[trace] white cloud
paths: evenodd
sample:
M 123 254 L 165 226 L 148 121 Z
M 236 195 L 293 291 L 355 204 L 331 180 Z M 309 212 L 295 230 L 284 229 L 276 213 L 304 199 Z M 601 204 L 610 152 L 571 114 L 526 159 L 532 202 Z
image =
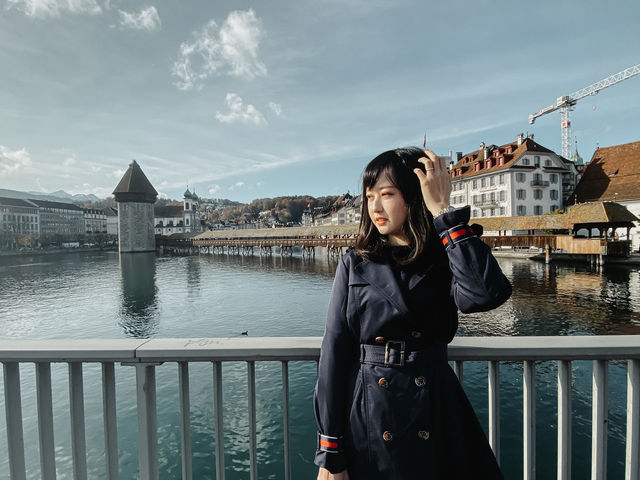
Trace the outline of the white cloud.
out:
M 230 185 L 229 190 L 234 190 L 237 188 L 241 188 L 245 186 L 245 182 L 240 181 L 238 182 L 237 182 L 231 186 Z
M 250 80 L 260 76 L 265 76 L 267 72 L 266 66 L 258 59 L 258 49 L 261 38 L 264 34 L 261 22 L 253 10 L 231 12 L 220 28 L 212 18 L 200 31 L 193 32 L 193 42 L 184 42 L 180 45 L 179 58 L 174 62 L 172 74 L 179 78 L 174 84 L 181 90 L 201 89 L 203 81 L 214 75 L 229 75 L 244 78 Z
M 91 15 L 101 14 L 103 10 L 95 0 L 7 0 L 7 9 L 15 8 L 21 11 L 26 15 L 30 17 L 39 18 L 58 17 L 62 14 L 93 14 Z
M 209 191 L 208 189 L 209 194 L 214 194 L 220 191 L 221 187 L 217 184 L 214 184 L 210 186 Z
M 119 179 L 121 179 L 124 175 L 126 172 L 126 170 L 124 169 L 118 169 L 114 171 L 113 170 L 112 175 L 115 177 Z
M 76 156 L 77 155 L 73 154 L 71 156 L 66 158 L 63 162 L 63 166 L 66 167 L 68 167 L 74 165 L 76 162 Z
M 138 30 L 154 31 L 159 29 L 161 25 L 161 21 L 156 8 L 153 6 L 149 6 L 149 7 L 142 9 L 138 12 L 128 12 L 119 10 L 120 18 L 120 23 L 123 27 Z
M 273 102 L 269 102 L 268 106 L 275 115 L 280 116 L 282 113 L 282 108 L 280 104 Z
M 31 164 L 31 159 L 29 154 L 25 148 L 13 151 L 2 145 L 0 145 L 0 175 L 9 175 L 15 173 Z
M 234 93 L 227 93 L 225 100 L 229 108 L 229 112 L 225 114 L 218 112 L 216 114 L 216 118 L 223 123 L 242 123 L 260 125 L 267 124 L 266 120 L 260 111 L 259 111 L 251 104 L 243 105 L 243 101 L 241 97 Z

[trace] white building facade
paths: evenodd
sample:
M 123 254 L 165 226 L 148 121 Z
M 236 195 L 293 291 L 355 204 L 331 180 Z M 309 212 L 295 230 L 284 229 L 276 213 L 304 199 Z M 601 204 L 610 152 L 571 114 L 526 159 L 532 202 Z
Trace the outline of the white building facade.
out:
M 574 188 L 577 181 L 577 172 L 558 155 L 534 142 L 532 137 L 524 138 L 520 134 L 517 141 L 501 146 L 480 144 L 480 149 L 464 156 L 450 166 L 452 181 L 451 205 L 455 207 L 471 205 L 471 218 L 539 215 L 559 210 L 564 208 L 565 188 Z

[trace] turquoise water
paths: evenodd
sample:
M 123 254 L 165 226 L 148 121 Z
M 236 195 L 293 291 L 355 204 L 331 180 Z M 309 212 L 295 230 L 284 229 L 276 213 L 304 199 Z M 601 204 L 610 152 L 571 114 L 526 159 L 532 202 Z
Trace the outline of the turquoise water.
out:
M 248 331 L 249 336 L 321 336 L 336 261 L 303 258 L 210 256 L 158 258 L 143 254 L 119 257 L 116 253 L 84 253 L 38 257 L 0 258 L 0 338 L 16 338 L 230 337 Z M 514 285 L 514 297 L 494 312 L 462 316 L 459 335 L 573 335 L 640 334 L 640 273 L 638 268 L 610 267 L 599 273 L 584 266 L 544 265 L 526 260 L 500 259 L 501 266 Z M 283 478 L 281 364 L 265 362 L 256 364 L 259 479 Z M 249 478 L 246 363 L 234 362 L 223 365 L 225 458 L 226 476 L 231 480 Z M 315 374 L 315 362 L 294 362 L 290 365 L 291 451 L 293 479 L 316 478 L 312 461 L 315 442 L 315 428 L 311 404 Z M 208 363 L 190 365 L 191 420 L 194 478 L 215 478 L 212 366 Z M 181 477 L 177 365 L 167 364 L 157 367 L 157 391 L 160 470 L 163 480 Z M 520 478 L 522 465 L 522 366 L 516 362 L 501 364 L 501 461 L 507 478 Z M 553 362 L 537 363 L 537 478 L 554 478 L 556 453 L 556 368 Z M 573 363 L 573 478 L 587 478 L 590 472 L 591 362 Z M 135 376 L 133 367 L 117 366 L 118 433 L 121 479 L 137 477 L 137 428 L 135 412 Z M 102 407 L 99 365 L 84 366 L 88 477 L 104 478 Z M 626 410 L 626 371 L 623 364 L 610 364 L 610 394 L 608 467 L 610 479 L 623 476 Z M 68 373 L 65 364 L 52 365 L 58 479 L 72 478 L 68 401 Z M 34 367 L 28 363 L 21 368 L 26 459 L 30 478 L 40 478 Z M 481 362 L 465 364 L 464 386 L 481 420 L 486 426 L 487 412 L 486 364 Z M 0 453 L 0 480 L 9 478 L 6 454 Z M 0 435 L 0 452 L 7 452 L 6 435 Z M 5 415 L 0 413 L 0 432 L 5 432 Z

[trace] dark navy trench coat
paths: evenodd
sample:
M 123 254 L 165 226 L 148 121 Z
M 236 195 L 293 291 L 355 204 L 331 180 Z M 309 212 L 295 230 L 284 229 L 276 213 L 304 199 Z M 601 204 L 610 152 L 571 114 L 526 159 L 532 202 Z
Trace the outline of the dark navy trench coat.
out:
M 411 272 L 403 290 L 389 261 L 362 259 L 352 249 L 342 257 L 336 271 L 320 358 L 315 396 L 315 412 L 320 435 L 314 463 L 336 474 L 347 469 L 352 480 L 467 479 L 499 479 L 502 475 L 480 425 L 456 377 L 446 361 L 446 347 L 457 330 L 457 309 L 465 313 L 490 310 L 502 304 L 511 295 L 511 286 L 502 273 L 488 246 L 468 230 L 469 206 L 442 215 L 434 220 L 435 233 L 446 239 L 446 248 L 439 242 L 435 244 L 443 261 L 432 250 L 429 260 Z M 389 348 L 394 359 L 388 367 L 376 361 L 369 363 L 363 350 L 369 348 Z M 411 352 L 421 352 L 415 361 L 399 365 L 401 344 L 407 358 Z M 455 231 L 468 233 L 456 237 Z

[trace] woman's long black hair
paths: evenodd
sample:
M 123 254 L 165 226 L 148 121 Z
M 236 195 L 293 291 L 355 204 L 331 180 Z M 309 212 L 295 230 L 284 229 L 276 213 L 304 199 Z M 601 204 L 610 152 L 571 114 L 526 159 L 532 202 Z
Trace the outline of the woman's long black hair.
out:
M 425 156 L 424 151 L 416 147 L 407 147 L 387 151 L 374 158 L 366 167 L 362 175 L 362 206 L 359 233 L 356 245 L 356 253 L 366 258 L 375 258 L 383 255 L 383 250 L 387 244 L 386 240 L 380 234 L 369 216 L 366 192 L 368 188 L 372 188 L 381 177 L 386 177 L 401 193 L 408 208 L 408 216 L 402 229 L 412 248 L 411 253 L 408 258 L 396 259 L 397 263 L 404 264 L 411 264 L 419 259 L 433 240 L 432 216 L 428 211 L 424 202 L 418 178 L 414 172 L 414 168 L 419 168 L 424 172 L 424 165 L 417 160 Z

